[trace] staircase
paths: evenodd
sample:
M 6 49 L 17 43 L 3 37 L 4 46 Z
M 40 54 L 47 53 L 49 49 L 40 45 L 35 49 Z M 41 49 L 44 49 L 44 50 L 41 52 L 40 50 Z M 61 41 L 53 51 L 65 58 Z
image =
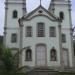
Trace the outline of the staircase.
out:
M 34 68 L 30 67 L 24 67 L 21 69 L 22 70 L 18 72 L 22 72 L 26 74 L 27 75 L 60 75 L 60 73 L 75 73 L 75 68 L 66 67 L 62 68 L 58 67 L 59 68 L 47 67 L 38 67 L 36 68 L 32 67 Z
M 42 68 L 36 68 L 26 74 L 29 75 L 57 75 L 58 72 L 53 70 L 54 69 L 50 69 L 45 67 L 40 67 Z
M 75 67 L 69 68 L 71 67 L 66 67 L 66 69 L 65 67 L 63 71 L 66 72 L 75 72 Z

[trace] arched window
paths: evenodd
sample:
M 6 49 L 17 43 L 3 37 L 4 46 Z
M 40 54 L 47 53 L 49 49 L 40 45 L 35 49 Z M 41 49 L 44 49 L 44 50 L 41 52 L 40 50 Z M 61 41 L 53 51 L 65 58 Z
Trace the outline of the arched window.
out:
M 15 9 L 13 12 L 13 18 L 17 18 L 18 17 L 18 13 Z
M 51 61 L 56 61 L 57 59 L 57 53 L 55 49 L 51 49 L 50 54 Z
M 26 61 L 31 61 L 32 59 L 32 53 L 31 49 L 27 49 L 26 52 Z
M 64 17 L 64 13 L 61 11 L 59 14 L 60 19 L 62 19 L 63 21 Z

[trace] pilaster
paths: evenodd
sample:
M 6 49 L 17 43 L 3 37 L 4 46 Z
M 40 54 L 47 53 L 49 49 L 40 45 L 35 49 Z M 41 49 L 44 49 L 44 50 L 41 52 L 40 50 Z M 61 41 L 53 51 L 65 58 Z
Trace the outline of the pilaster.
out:
M 73 65 L 74 63 L 73 64 L 74 59 L 73 61 L 74 56 L 73 51 L 74 51 L 73 44 L 73 40 L 72 36 L 73 36 L 72 28 L 72 24 L 71 11 L 71 2 L 72 1 L 68 0 L 68 4 L 69 2 L 68 6 L 69 18 L 70 30 L 70 35 L 71 47 L 71 52 L 72 58 L 72 62 L 70 62 L 71 67 L 75 66 Z M 69 53 L 70 53 L 70 52 L 69 51 Z
M 6 40 L 7 28 L 7 22 L 8 10 L 8 4 L 6 2 L 8 2 L 8 0 L 6 0 L 5 4 L 5 15 L 4 28 L 4 33 L 3 44 L 5 48 L 6 46 Z
M 22 46 L 23 42 L 23 23 L 21 19 L 18 20 L 19 24 L 19 29 L 20 27 L 19 31 L 20 29 L 19 34 L 20 32 L 20 37 L 19 41 L 20 39 L 19 43 L 19 67 L 23 66 L 22 65 L 22 53 L 20 53 L 21 49 L 22 51 L 23 45 Z
M 60 64 L 61 66 L 60 67 L 62 71 L 64 67 L 63 62 L 63 56 L 62 52 L 63 54 L 62 47 L 62 38 L 61 34 L 62 36 L 61 27 L 61 22 L 63 21 L 59 20 L 58 25 L 59 33 L 58 31 L 59 35 L 59 41 L 60 53 Z

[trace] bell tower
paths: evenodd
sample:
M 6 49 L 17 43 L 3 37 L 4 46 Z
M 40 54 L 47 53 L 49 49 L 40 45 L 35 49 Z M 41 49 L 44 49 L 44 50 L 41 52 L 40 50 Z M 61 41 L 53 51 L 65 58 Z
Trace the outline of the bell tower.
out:
M 59 6 L 61 6 L 61 8 L 64 4 L 64 6 L 67 5 L 71 5 L 71 1 L 69 0 L 51 0 L 50 7 L 49 5 L 49 10 L 51 10 L 54 14 L 54 10 Z
M 73 53 L 72 55 L 73 51 L 73 47 L 72 34 L 72 25 L 71 12 L 71 1 L 69 0 L 51 0 L 51 2 L 49 8 L 50 13 L 51 12 L 61 19 L 62 19 L 61 30 L 61 34 L 64 34 L 66 37 L 67 41 L 64 45 L 64 43 L 62 43 L 62 48 L 67 48 L 68 50 L 69 55 L 68 53 L 70 60 L 69 58 L 69 63 L 72 68 L 73 64 Z
M 9 45 L 7 43 L 8 39 L 6 39 L 10 36 L 11 38 L 11 33 L 15 33 L 18 32 L 19 25 L 18 24 L 18 19 L 22 17 L 22 16 L 26 14 L 26 0 L 5 0 L 5 18 L 4 31 L 4 46 L 6 47 Z M 9 38 L 9 40 L 10 40 L 10 39 Z M 17 47 L 18 47 L 18 46 L 17 45 Z
M 56 16 L 63 20 L 62 21 L 63 21 L 62 23 L 65 23 L 65 24 L 62 25 L 62 27 L 68 27 L 68 28 L 71 28 L 72 22 L 71 22 L 71 1 L 70 0 L 51 0 L 51 2 L 49 7 L 49 9 L 48 9 L 50 12 L 54 13 Z M 64 25 L 67 24 L 67 25 Z M 67 23 L 66 23 L 67 22 Z M 70 22 L 70 23 L 69 23 Z

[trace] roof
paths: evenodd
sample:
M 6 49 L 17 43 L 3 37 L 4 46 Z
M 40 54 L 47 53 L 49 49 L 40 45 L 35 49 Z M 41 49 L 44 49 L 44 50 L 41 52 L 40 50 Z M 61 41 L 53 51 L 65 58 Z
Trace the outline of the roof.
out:
M 58 17 L 56 16 L 52 13 L 46 9 L 42 6 L 41 5 L 39 6 L 31 12 L 24 15 L 21 19 L 25 20 L 29 20 L 37 16 L 44 16 L 52 20 L 57 21 L 58 21 Z M 44 12 L 44 13 L 43 14 L 43 12 Z

